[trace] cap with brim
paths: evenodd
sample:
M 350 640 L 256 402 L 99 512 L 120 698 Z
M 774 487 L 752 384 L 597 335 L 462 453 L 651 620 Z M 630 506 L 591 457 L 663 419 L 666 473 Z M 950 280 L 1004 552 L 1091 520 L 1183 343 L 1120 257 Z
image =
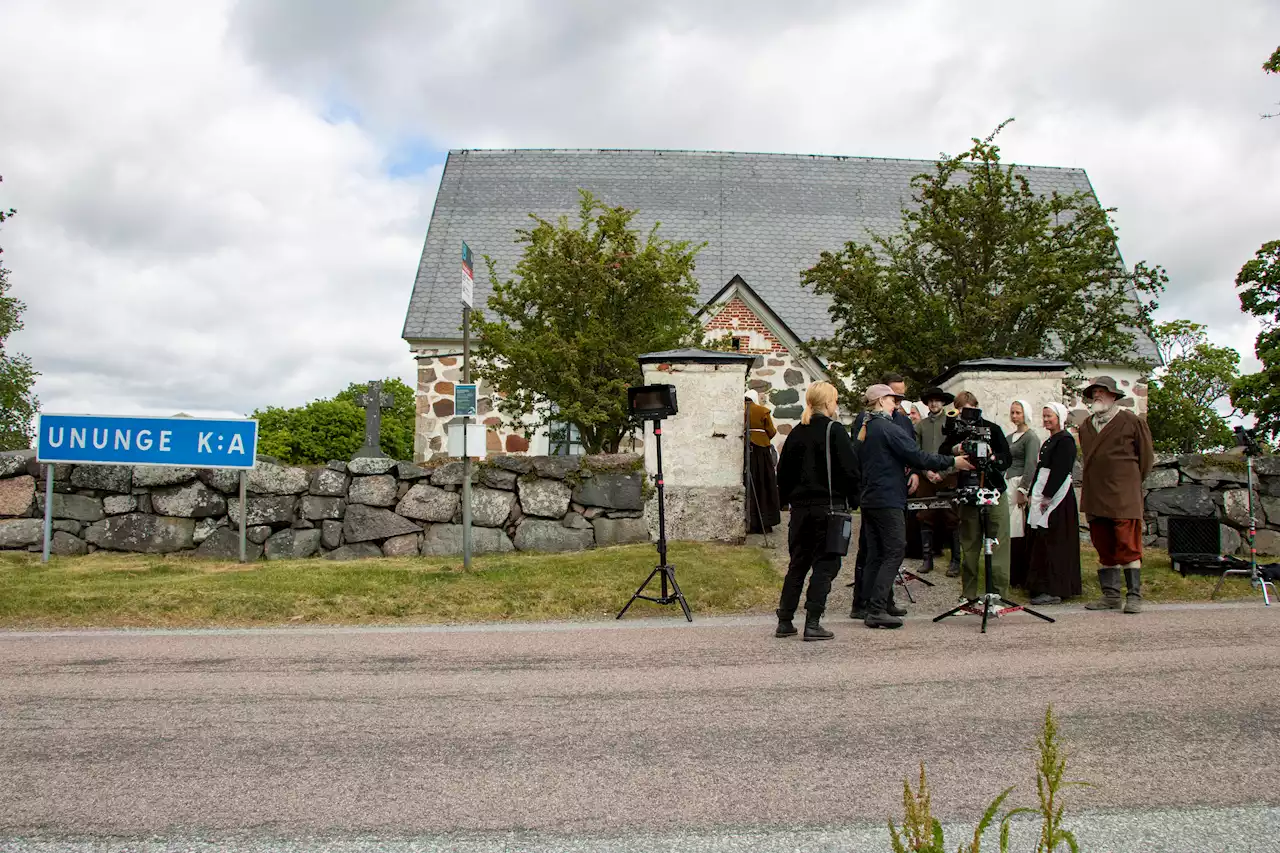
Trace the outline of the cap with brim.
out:
M 869 387 L 865 393 L 865 399 L 868 404 L 874 404 L 884 397 L 889 396 L 893 397 L 896 401 L 900 402 L 905 399 L 905 395 L 896 394 L 888 384 L 877 384 Z
M 927 404 L 930 399 L 939 399 L 945 405 L 951 404 L 954 400 L 955 396 L 942 390 L 941 388 L 935 386 L 926 389 L 921 396 L 921 401 Z
M 1114 378 L 1109 376 L 1098 376 L 1092 380 L 1090 384 L 1083 390 L 1083 396 L 1085 400 L 1092 400 L 1094 394 L 1096 390 L 1101 389 L 1108 391 L 1118 399 L 1122 399 L 1126 396 L 1125 392 L 1118 387 L 1118 384 Z

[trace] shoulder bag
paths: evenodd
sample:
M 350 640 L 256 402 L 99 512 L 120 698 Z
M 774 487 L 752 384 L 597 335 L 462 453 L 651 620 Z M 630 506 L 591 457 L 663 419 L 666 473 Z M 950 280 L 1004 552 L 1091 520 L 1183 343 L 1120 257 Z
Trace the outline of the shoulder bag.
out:
M 837 510 L 834 506 L 834 493 L 832 489 L 830 438 L 831 429 L 834 425 L 834 421 L 830 421 L 826 429 L 825 444 L 829 500 L 827 518 L 825 550 L 826 555 L 847 556 L 852 535 L 852 514 L 843 509 Z

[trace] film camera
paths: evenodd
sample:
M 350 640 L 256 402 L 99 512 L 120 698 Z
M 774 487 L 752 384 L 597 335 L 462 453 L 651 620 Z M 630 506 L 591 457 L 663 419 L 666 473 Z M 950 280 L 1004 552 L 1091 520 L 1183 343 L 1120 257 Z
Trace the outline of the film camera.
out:
M 950 443 L 958 442 L 966 457 L 974 466 L 975 471 L 959 473 L 957 486 L 952 497 L 957 504 L 976 506 L 998 506 L 1000 498 L 1000 492 L 993 488 L 983 488 L 983 474 L 993 469 L 994 463 L 991 444 L 991 427 L 983 421 L 981 408 L 964 408 L 955 413 L 949 412 L 944 423 L 943 431 Z

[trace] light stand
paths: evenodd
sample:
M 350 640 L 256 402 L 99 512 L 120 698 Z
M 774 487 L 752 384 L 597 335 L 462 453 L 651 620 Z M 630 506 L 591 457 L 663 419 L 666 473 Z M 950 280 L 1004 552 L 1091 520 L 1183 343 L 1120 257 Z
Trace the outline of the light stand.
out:
M 1025 612 L 1053 624 L 1056 620 L 1027 606 L 1005 599 L 995 591 L 992 568 L 993 564 L 993 549 L 998 541 L 989 536 L 989 517 L 991 504 L 983 502 L 978 504 L 980 528 L 982 536 L 985 574 L 985 593 L 977 599 L 967 600 L 948 611 L 934 618 L 933 622 L 939 622 L 946 618 L 963 613 L 982 616 L 981 633 L 986 633 L 988 620 L 993 608 L 997 608 L 996 615 L 1004 613 Z M 983 489 L 979 487 L 978 501 L 986 500 L 982 497 Z M 999 508 L 997 495 L 995 505 Z
M 1271 606 L 1269 587 L 1274 591 L 1274 583 L 1262 577 L 1258 569 L 1256 545 L 1256 523 L 1253 481 L 1253 470 L 1252 459 L 1259 451 L 1255 441 L 1241 426 L 1236 429 L 1237 437 L 1244 449 L 1246 458 L 1249 524 L 1248 536 L 1250 555 L 1250 564 L 1248 569 L 1240 568 L 1229 568 L 1223 572 L 1211 596 L 1211 600 L 1216 597 L 1227 577 L 1231 575 L 1248 576 L 1252 587 L 1261 589 L 1265 606 Z

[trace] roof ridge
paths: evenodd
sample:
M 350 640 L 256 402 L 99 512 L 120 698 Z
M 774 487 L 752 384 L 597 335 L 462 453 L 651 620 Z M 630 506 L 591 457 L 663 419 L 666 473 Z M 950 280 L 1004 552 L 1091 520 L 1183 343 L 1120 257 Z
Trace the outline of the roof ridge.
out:
M 448 150 L 447 155 L 478 153 L 556 153 L 575 154 L 582 153 L 615 154 L 635 153 L 709 156 L 762 157 L 799 160 L 849 160 L 896 163 L 931 164 L 940 162 L 936 159 L 887 157 L 864 155 L 815 154 L 780 152 L 719 150 L 713 149 L 607 148 L 565 148 L 543 147 L 509 148 L 457 148 Z M 1087 173 L 1084 167 L 1074 166 L 1057 166 L 1009 162 L 1005 165 L 1023 168 Z

